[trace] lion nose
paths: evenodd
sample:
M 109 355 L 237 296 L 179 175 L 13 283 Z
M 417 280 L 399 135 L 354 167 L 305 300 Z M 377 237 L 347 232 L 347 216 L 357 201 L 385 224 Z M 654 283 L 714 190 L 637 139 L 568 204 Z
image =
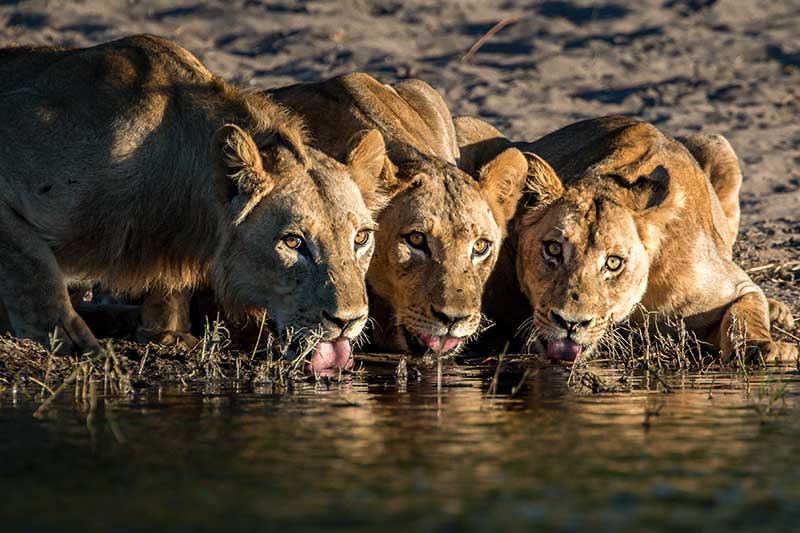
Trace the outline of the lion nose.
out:
M 432 306 L 431 307 L 431 311 L 434 317 L 435 317 L 448 327 L 452 326 L 463 320 L 470 318 L 470 315 L 457 314 L 453 312 L 447 312 L 443 310 L 439 310 Z
M 324 319 L 333 324 L 340 329 L 342 337 L 344 336 L 351 326 L 365 319 L 367 317 L 364 313 L 356 315 L 355 313 L 333 315 L 323 310 L 322 315 Z
M 550 314 L 550 318 L 555 324 L 564 329 L 569 333 L 572 333 L 589 326 L 593 320 L 592 318 L 580 318 L 570 317 L 566 318 L 561 314 L 551 309 Z

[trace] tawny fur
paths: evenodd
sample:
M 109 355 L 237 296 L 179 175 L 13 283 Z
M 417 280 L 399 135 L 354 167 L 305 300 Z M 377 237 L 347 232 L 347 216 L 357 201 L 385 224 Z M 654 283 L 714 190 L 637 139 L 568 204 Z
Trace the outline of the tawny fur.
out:
M 63 351 L 96 351 L 97 341 L 70 304 L 65 284 L 71 279 L 92 280 L 118 292 L 179 291 L 210 281 L 222 300 L 234 307 L 266 307 L 274 319 L 286 327 L 311 328 L 320 325 L 319 313 L 360 316 L 366 313 L 365 273 L 372 249 L 355 254 L 352 236 L 375 223 L 362 194 L 381 202 L 379 177 L 366 169 L 376 165 L 360 156 L 344 165 L 305 145 L 302 121 L 264 95 L 237 89 L 211 74 L 190 52 L 165 39 L 146 35 L 131 37 L 86 49 L 20 48 L 0 50 L 0 243 L 0 301 L 14 334 L 46 342 L 49 333 L 58 327 Z M 308 259 L 281 247 L 281 236 L 289 230 L 304 235 L 310 247 Z M 365 141 L 378 148 L 361 151 L 384 160 L 380 135 Z
M 515 330 L 532 310 L 534 330 L 544 338 L 563 338 L 564 333 L 551 317 L 551 312 L 586 325 L 571 336 L 578 343 L 593 347 L 611 324 L 627 317 L 639 302 L 649 311 L 682 318 L 690 329 L 728 360 L 734 355 L 736 335 L 743 335 L 745 356 L 751 360 L 796 359 L 796 346 L 771 340 L 769 316 L 778 317 L 781 305 L 767 300 L 761 290 L 731 258 L 731 252 L 739 221 L 738 195 L 742 174 L 732 148 L 722 136 L 691 136 L 682 144 L 650 125 L 626 117 L 607 117 L 575 123 L 532 143 L 512 143 L 530 156 L 529 196 L 520 205 L 505 252 L 487 288 L 485 311 L 507 331 Z M 497 149 L 499 132 L 469 116 L 455 121 L 460 146 L 469 146 L 475 162 L 492 156 Z M 560 262 L 547 259 L 543 249 L 547 241 L 558 241 L 563 249 Z M 616 274 L 609 271 L 604 263 L 610 254 L 625 258 L 624 268 Z M 502 306 L 491 298 L 506 293 Z
M 356 73 L 313 84 L 297 85 L 269 92 L 275 99 L 301 115 L 307 123 L 313 145 L 330 154 L 339 154 L 345 147 L 344 140 L 364 128 L 375 128 L 384 135 L 388 158 L 384 167 L 384 176 L 393 200 L 380 214 L 376 250 L 368 275 L 373 316 L 378 324 L 373 336 L 373 348 L 391 350 L 409 350 L 408 335 L 452 336 L 465 338 L 475 334 L 481 320 L 480 303 L 484 285 L 496 260 L 508 220 L 520 196 L 526 172 L 525 158 L 514 148 L 467 173 L 457 167 L 459 153 L 450 112 L 440 94 L 420 80 L 407 80 L 393 86 L 384 85 L 366 74 Z M 488 239 L 493 245 L 485 257 L 473 257 L 472 248 L 477 239 Z M 408 243 L 407 236 L 414 231 L 425 233 L 425 250 L 416 249 Z

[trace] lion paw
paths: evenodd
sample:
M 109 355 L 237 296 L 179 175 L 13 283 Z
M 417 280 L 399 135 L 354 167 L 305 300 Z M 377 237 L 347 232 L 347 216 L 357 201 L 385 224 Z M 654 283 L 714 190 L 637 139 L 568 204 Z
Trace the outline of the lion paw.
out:
M 194 336 L 188 333 L 174 332 L 172 335 L 173 338 L 172 343 L 186 350 L 190 350 L 196 347 L 200 342 L 200 340 Z
M 745 352 L 745 358 L 747 363 L 771 362 L 785 362 L 796 361 L 798 357 L 798 347 L 791 343 L 771 341 L 755 341 L 747 345 Z
M 61 319 L 58 326 L 54 330 L 52 335 L 48 335 L 48 341 L 45 345 L 55 350 L 55 355 L 75 355 L 90 354 L 95 355 L 101 353 L 101 348 L 98 342 L 84 321 L 76 314 L 73 312 L 66 317 Z
M 770 323 L 785 329 L 791 329 L 794 324 L 794 319 L 791 310 L 788 305 L 780 301 L 773 299 L 768 299 Z
M 200 342 L 197 338 L 190 334 L 185 332 L 169 331 L 154 332 L 146 331 L 141 327 L 136 334 L 136 340 L 139 342 L 150 342 L 170 346 L 178 346 L 183 349 L 190 350 L 196 346 Z
M 95 341 L 90 340 L 82 341 L 76 341 L 60 336 L 64 333 L 60 330 L 56 330 L 55 344 L 49 343 L 48 347 L 55 350 L 53 353 L 58 356 L 81 355 L 95 355 L 101 353 L 101 346 Z

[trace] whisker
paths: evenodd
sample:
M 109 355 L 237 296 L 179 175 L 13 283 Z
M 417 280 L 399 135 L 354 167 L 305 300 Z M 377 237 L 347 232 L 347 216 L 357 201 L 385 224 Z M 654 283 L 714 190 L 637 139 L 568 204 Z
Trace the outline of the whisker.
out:
M 528 353 L 532 353 L 532 348 L 535 343 L 541 338 L 545 335 L 544 330 L 537 326 L 532 327 L 529 335 L 526 340 L 525 345 L 525 351 Z
M 530 317 L 524 320 L 519 326 L 516 331 L 515 336 L 518 337 L 523 337 L 532 329 L 533 325 L 534 316 L 530 316 Z
M 476 333 L 481 334 L 495 326 L 495 322 L 490 319 L 484 314 L 480 312 L 478 326 L 476 329 Z
M 358 349 L 359 351 L 363 347 L 369 344 L 369 336 L 365 327 L 356 337 L 352 339 L 351 344 L 354 350 Z

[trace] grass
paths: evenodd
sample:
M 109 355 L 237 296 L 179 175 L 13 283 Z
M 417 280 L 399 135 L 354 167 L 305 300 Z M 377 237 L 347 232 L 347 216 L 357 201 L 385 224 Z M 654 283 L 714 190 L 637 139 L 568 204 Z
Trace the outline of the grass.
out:
M 84 402 L 93 389 L 102 386 L 99 394 L 106 396 L 124 396 L 139 386 L 157 382 L 179 382 L 185 385 L 208 382 L 233 382 L 268 383 L 280 390 L 291 390 L 294 381 L 310 379 L 304 373 L 304 357 L 287 358 L 286 349 L 279 349 L 273 336 L 265 330 L 266 318 L 263 314 L 254 344 L 243 351 L 232 343 L 230 330 L 219 317 L 206 323 L 201 341 L 191 350 L 118 341 L 106 345 L 101 353 L 92 357 L 55 357 L 60 345 L 58 338 L 51 337 L 49 350 L 31 342 L 0 336 L 0 394 L 5 390 L 35 392 L 42 404 L 37 412 L 38 417 L 72 384 L 77 398 Z M 665 393 L 672 392 L 666 377 L 677 372 L 690 371 L 702 374 L 725 368 L 703 342 L 687 329 L 683 321 L 654 316 L 640 307 L 635 314 L 635 321 L 618 325 L 606 335 L 595 352 L 578 358 L 570 367 L 567 385 L 574 390 L 596 393 L 621 392 L 631 390 L 626 377 L 634 373 L 644 373 Z M 437 391 L 442 393 L 442 365 L 452 354 L 443 356 L 428 354 L 420 359 L 393 358 L 398 386 L 407 383 L 409 372 L 419 373 L 418 367 L 437 367 Z M 752 369 L 747 358 L 744 324 L 734 318 L 730 331 L 738 341 L 734 343 L 734 356 L 728 368 L 735 370 L 749 390 Z M 488 386 L 487 398 L 494 399 L 501 375 L 509 365 L 528 364 L 530 356 L 510 355 L 507 346 L 497 358 L 494 374 Z M 767 415 L 774 412 L 774 397 L 780 399 L 780 394 L 764 394 L 758 402 L 759 410 Z M 530 368 L 525 368 L 518 383 L 511 389 L 511 396 L 517 395 L 531 374 Z M 621 371 L 619 380 L 611 382 L 600 369 L 607 368 Z M 775 328 L 784 337 L 796 342 L 799 338 L 793 332 Z
M 34 417 L 40 418 L 51 405 L 54 400 L 71 384 L 76 383 L 75 396 L 85 401 L 91 396 L 91 400 L 96 403 L 97 392 L 96 385 L 99 379 L 94 378 L 102 378 L 104 396 L 120 396 L 128 393 L 132 388 L 128 373 L 124 371 L 118 360 L 110 343 L 98 355 L 78 361 L 73 372 L 54 390 L 50 390 L 51 394 L 42 403 L 34 413 Z M 96 364 L 103 362 L 102 373 Z M 45 383 L 41 383 L 42 386 L 48 388 Z
M 694 333 L 688 331 L 683 321 L 675 318 L 660 316 L 646 310 L 639 305 L 631 320 L 615 326 L 600 343 L 599 350 L 592 358 L 595 362 L 601 362 L 613 367 L 634 370 L 647 370 L 656 371 L 693 369 L 704 370 L 717 359 L 709 351 L 709 345 L 700 340 Z
M 652 313 L 639 306 L 630 321 L 615 326 L 603 339 L 595 352 L 577 359 L 570 369 L 568 383 L 575 390 L 589 390 L 593 392 L 618 392 L 626 389 L 617 383 L 608 383 L 595 371 L 598 367 L 619 370 L 623 376 L 634 372 L 645 373 L 656 382 L 664 392 L 671 392 L 665 376 L 685 371 L 706 374 L 713 371 L 733 370 L 748 387 L 753 370 L 766 368 L 766 362 L 761 358 L 754 360 L 745 340 L 747 336 L 746 324 L 734 316 L 728 334 L 733 338 L 733 356 L 729 362 L 723 363 L 710 345 L 688 330 L 682 320 Z M 796 334 L 773 325 L 773 337 L 777 340 L 800 341 Z
M 42 403 L 34 415 L 41 418 L 70 387 L 74 387 L 75 399 L 83 403 L 95 401 L 97 396 L 107 398 L 128 396 L 138 387 L 157 382 L 161 383 L 178 382 L 182 384 L 217 382 L 250 382 L 255 384 L 268 383 L 280 390 L 290 390 L 295 381 L 313 379 L 304 374 L 304 358 L 286 359 L 286 351 L 278 350 L 272 336 L 264 331 L 264 319 L 253 349 L 241 350 L 233 345 L 230 332 L 225 323 L 219 317 L 206 323 L 203 336 L 195 347 L 187 349 L 176 346 L 169 347 L 155 344 L 144 345 L 122 340 L 107 343 L 98 354 L 90 356 L 55 356 L 61 344 L 56 337 L 51 337 L 49 349 L 33 342 L 0 335 L 0 392 L 35 394 Z

